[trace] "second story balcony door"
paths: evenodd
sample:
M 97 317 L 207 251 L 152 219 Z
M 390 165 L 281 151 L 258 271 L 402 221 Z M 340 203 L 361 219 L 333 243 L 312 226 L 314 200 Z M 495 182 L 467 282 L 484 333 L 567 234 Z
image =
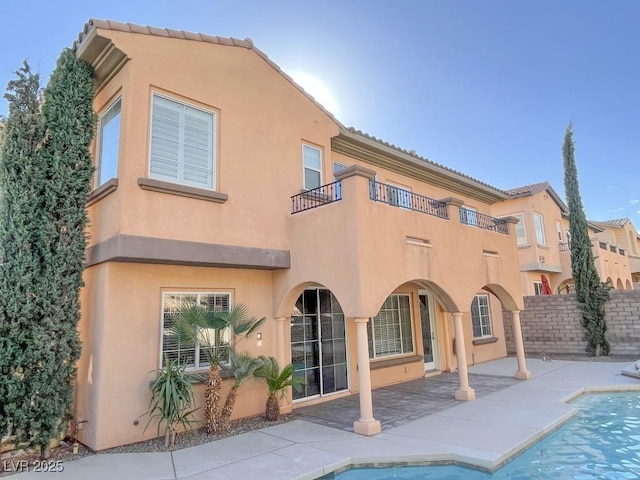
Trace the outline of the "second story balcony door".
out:
M 420 312 L 423 344 L 424 366 L 425 372 L 439 369 L 437 346 L 437 326 L 435 320 L 435 313 L 433 307 L 434 306 L 432 297 L 425 290 L 419 290 L 419 296 Z

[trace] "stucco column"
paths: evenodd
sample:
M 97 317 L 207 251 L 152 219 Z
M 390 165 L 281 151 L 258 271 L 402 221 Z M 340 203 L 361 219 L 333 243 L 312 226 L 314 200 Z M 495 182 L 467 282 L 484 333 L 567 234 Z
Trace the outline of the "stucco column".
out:
M 281 369 L 285 364 L 285 323 L 290 323 L 285 321 L 289 319 L 286 317 L 280 317 L 276 319 L 276 358 Z
M 513 324 L 517 358 L 518 365 L 518 369 L 515 373 L 515 378 L 525 380 L 531 379 L 531 374 L 527 369 L 523 341 L 520 317 L 520 311 L 515 310 L 511 312 Z
M 373 414 L 370 371 L 368 344 L 368 337 L 367 326 L 368 318 L 355 318 L 357 334 L 357 349 L 358 371 L 359 389 L 360 411 L 360 419 L 354 422 L 354 432 L 360 434 L 370 436 L 381 432 L 381 426 L 380 422 L 374 419 Z
M 289 329 L 291 324 L 290 317 L 280 317 L 275 319 L 276 321 L 276 359 L 280 368 L 281 369 L 290 362 L 290 353 L 288 354 L 285 347 L 288 343 L 287 329 Z M 287 388 L 285 395 L 279 401 L 281 413 L 286 414 L 292 412 L 292 395 L 291 388 Z
M 463 314 L 460 312 L 453 313 L 455 336 L 456 352 L 459 377 L 459 387 L 455 392 L 454 396 L 456 400 L 470 401 L 475 399 L 475 391 L 469 385 L 467 363 L 464 337 L 463 320 Z

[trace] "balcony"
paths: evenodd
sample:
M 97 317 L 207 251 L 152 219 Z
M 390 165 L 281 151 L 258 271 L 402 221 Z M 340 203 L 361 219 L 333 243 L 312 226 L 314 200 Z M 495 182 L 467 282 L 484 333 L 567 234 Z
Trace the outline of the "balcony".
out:
M 315 208 L 335 202 L 342 199 L 342 185 L 340 181 L 336 181 L 310 190 L 306 190 L 298 194 L 291 197 L 292 203 L 292 214 Z
M 463 224 L 469 225 L 496 232 L 508 235 L 509 234 L 508 225 L 508 221 L 504 219 L 500 219 L 479 213 L 473 210 L 462 207 L 460 207 L 459 212 L 460 222 Z
M 379 202 L 405 210 L 412 211 L 433 216 L 445 220 L 449 220 L 448 203 L 438 200 L 392 185 L 370 180 L 369 185 L 369 199 L 375 202 Z M 337 181 L 313 189 L 304 191 L 291 197 L 292 203 L 292 215 L 342 200 L 342 181 Z M 509 235 L 509 220 L 492 217 L 463 207 L 459 204 L 459 220 L 461 224 L 467 225 L 494 232 Z
M 377 202 L 382 202 L 391 205 L 426 214 L 431 215 L 444 219 L 448 219 L 447 203 L 437 200 L 391 185 L 386 184 L 371 180 L 370 183 L 370 199 Z

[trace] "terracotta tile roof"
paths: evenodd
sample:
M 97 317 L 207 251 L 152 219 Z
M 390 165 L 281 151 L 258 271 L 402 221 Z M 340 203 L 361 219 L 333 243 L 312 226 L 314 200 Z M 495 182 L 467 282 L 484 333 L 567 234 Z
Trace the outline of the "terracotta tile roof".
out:
M 537 183 L 515 188 L 513 189 L 506 190 L 506 193 L 511 197 L 517 198 L 523 196 L 530 196 L 550 188 L 552 187 L 548 181 Z
M 623 227 L 626 223 L 630 221 L 629 219 L 625 217 L 625 218 L 614 219 L 610 220 L 598 221 L 593 221 L 591 222 L 604 227 Z
M 91 36 L 96 29 L 108 30 L 147 35 L 181 39 L 250 49 L 258 55 L 308 98 L 326 114 L 339 124 L 342 128 L 344 126 L 334 117 L 335 116 L 319 103 L 287 74 L 263 52 L 256 47 L 250 38 L 246 38 L 242 40 L 230 37 L 223 37 L 172 29 L 149 26 L 145 26 L 129 23 L 124 23 L 111 20 L 103 20 L 91 18 L 86 23 L 73 45 L 73 49 L 76 50 L 82 46 Z
M 399 152 L 431 165 L 467 179 L 494 190 L 504 195 L 508 193 L 507 192 L 456 170 L 428 159 L 419 155 L 413 150 L 407 150 L 368 134 L 352 127 L 349 127 L 345 129 L 352 133 L 374 141 L 380 144 L 393 149 Z

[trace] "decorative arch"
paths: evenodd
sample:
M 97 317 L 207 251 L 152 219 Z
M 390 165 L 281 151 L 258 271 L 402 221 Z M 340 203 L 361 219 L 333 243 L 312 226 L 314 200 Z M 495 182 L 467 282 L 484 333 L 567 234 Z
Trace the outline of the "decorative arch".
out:
M 344 305 L 343 300 L 341 298 L 342 292 L 339 292 L 327 285 L 318 282 L 310 281 L 299 283 L 299 284 L 291 288 L 278 304 L 275 313 L 275 318 L 290 316 L 296 301 L 305 289 L 312 287 L 326 288 L 331 291 L 341 305 Z
M 625 289 L 628 290 L 632 290 L 633 288 L 633 287 L 630 281 L 628 280 L 626 280 Z
M 621 279 L 619 278 L 618 277 L 616 284 L 616 290 L 624 290 L 624 286 Z
M 430 291 L 433 295 L 433 296 L 446 312 L 455 312 L 460 311 L 459 307 L 448 293 L 440 286 L 432 281 L 424 279 L 413 279 L 395 286 L 385 293 L 384 297 L 378 306 L 378 310 L 382 306 L 387 297 L 393 293 L 399 286 L 409 283 L 415 284 L 419 287 Z
M 492 294 L 498 298 L 502 304 L 503 308 L 508 311 L 520 310 L 522 309 L 518 304 L 510 293 L 502 286 L 498 284 L 489 284 L 482 287 L 482 289 Z

